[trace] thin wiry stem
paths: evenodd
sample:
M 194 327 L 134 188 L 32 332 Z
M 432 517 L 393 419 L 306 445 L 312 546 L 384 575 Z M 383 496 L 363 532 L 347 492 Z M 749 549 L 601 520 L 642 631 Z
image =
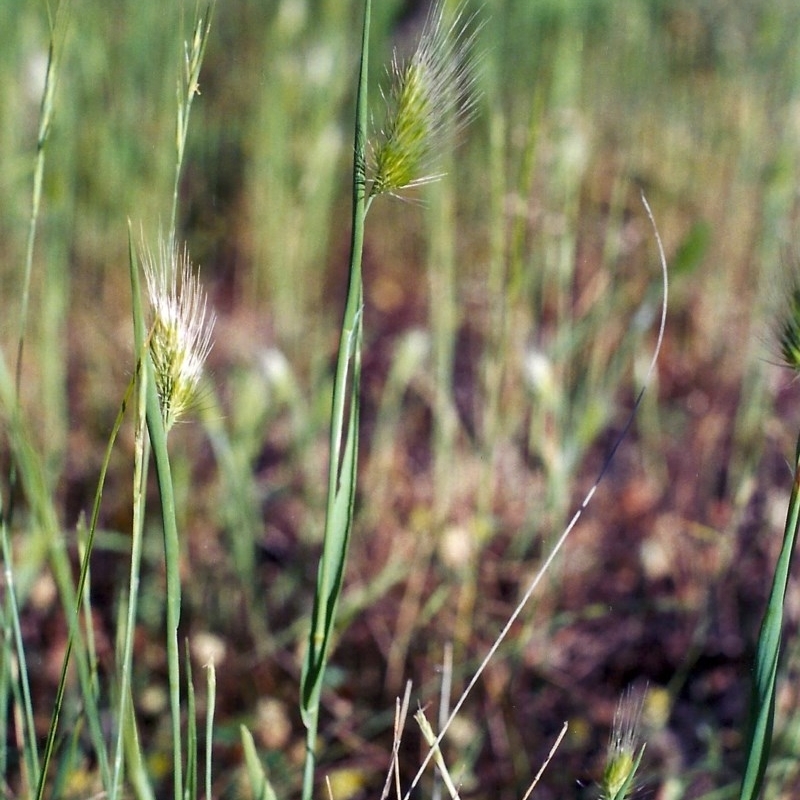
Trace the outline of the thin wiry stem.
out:
M 657 363 L 662 347 L 666 325 L 666 319 L 668 300 L 668 278 L 667 265 L 662 242 L 649 205 L 643 193 L 641 198 L 654 233 L 658 249 L 662 271 L 663 289 L 662 311 L 656 345 L 642 386 L 626 423 L 616 440 L 595 481 L 570 521 L 558 539 L 506 623 L 475 672 L 429 750 L 402 800 L 409 800 L 411 793 L 418 783 L 441 741 L 488 665 L 508 635 L 516 621 L 572 532 L 585 509 L 589 506 L 617 451 L 632 424 Z
M 170 227 L 169 232 L 171 246 L 175 245 L 177 233 L 177 213 L 180 179 L 188 134 L 189 117 L 193 100 L 196 94 L 200 94 L 199 85 L 199 75 L 209 37 L 214 5 L 213 0 L 206 7 L 205 14 L 196 13 L 193 34 L 190 42 L 184 42 L 184 49 L 182 69 L 177 88 L 176 155 L 176 159 Z
M 303 775 L 302 800 L 312 800 L 316 762 L 316 744 L 321 693 L 344 575 L 352 523 L 357 470 L 363 305 L 362 264 L 365 219 L 368 206 L 365 190 L 364 175 L 367 113 L 368 47 L 371 13 L 371 0 L 366 0 L 364 8 L 361 55 L 355 119 L 351 241 L 348 286 L 333 388 L 327 501 L 323 549 L 319 564 L 308 645 L 301 676 L 301 714 L 306 730 L 306 755 Z

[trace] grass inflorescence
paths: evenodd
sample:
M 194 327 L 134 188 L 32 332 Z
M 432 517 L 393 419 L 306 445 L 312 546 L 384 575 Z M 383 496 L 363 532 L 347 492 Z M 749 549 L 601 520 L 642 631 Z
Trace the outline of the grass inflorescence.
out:
M 142 261 L 151 311 L 149 351 L 153 361 L 156 384 L 167 431 L 189 410 L 196 405 L 204 364 L 211 348 L 214 314 L 207 309 L 207 297 L 193 269 L 186 249 L 179 250 L 175 244 L 171 248 L 162 238 L 155 253 L 143 248 Z
M 475 113 L 478 99 L 475 42 L 480 29 L 473 18 L 466 18 L 463 6 L 446 16 L 444 3 L 433 3 L 417 46 L 410 58 L 404 62 L 395 51 L 389 72 L 390 86 L 384 95 L 386 106 L 385 121 L 370 143 L 371 173 L 370 195 L 393 194 L 432 182 L 442 177 L 436 170 L 437 161 L 441 161 L 447 138 L 455 135 L 468 124 Z
M 603 774 L 600 785 L 602 800 L 623 800 L 633 794 L 637 770 L 644 754 L 645 745 L 641 741 L 641 718 L 645 697 L 634 693 L 632 689 L 628 689 L 621 698 L 616 709 L 608 745 Z
M 7 796 L 263 797 L 378 796 L 390 764 L 386 792 L 439 791 L 431 760 L 449 793 L 604 797 L 794 796 L 799 780 L 793 744 L 795 644 L 784 632 L 799 506 L 781 459 L 796 440 L 793 380 L 771 374 L 748 341 L 778 253 L 796 237 L 796 63 L 800 45 L 792 4 L 779 0 L 757 19 L 729 5 L 486 2 L 416 4 L 242 0 L 236 11 L 199 4 L 187 29 L 180 11 L 148 0 L 131 7 L 124 29 L 100 0 L 55 4 L 52 17 L 28 1 L 0 4 L 0 240 L 0 530 L 4 566 L 0 773 Z M 649 360 L 663 298 L 650 266 L 661 244 L 639 202 L 642 185 L 655 210 L 674 284 L 660 367 Z M 640 726 L 641 704 L 626 692 L 607 734 L 612 698 L 634 676 L 651 680 L 665 705 L 662 732 Z M 778 539 L 770 524 L 790 487 L 790 508 L 756 653 L 749 723 L 745 724 L 749 642 L 754 639 Z M 798 292 L 792 287 L 776 330 L 778 351 L 794 373 L 799 363 Z M 168 219 L 165 233 L 134 246 L 124 221 L 150 231 Z M 413 677 L 395 719 L 381 712 Z M 407 711 L 418 701 L 422 754 Z M 382 43 L 396 45 L 387 67 L 375 62 Z M 385 195 L 424 198 L 422 205 L 385 202 Z

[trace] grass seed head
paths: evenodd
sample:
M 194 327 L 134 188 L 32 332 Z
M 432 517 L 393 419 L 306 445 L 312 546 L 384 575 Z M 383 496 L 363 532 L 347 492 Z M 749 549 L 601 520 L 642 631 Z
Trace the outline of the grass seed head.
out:
M 437 155 L 446 136 L 461 129 L 474 115 L 476 99 L 476 73 L 473 49 L 479 26 L 472 25 L 473 17 L 464 19 L 463 6 L 457 9 L 450 22 L 446 20 L 442 2 L 437 2 L 432 6 L 415 52 L 407 62 L 402 63 L 395 52 L 389 70 L 390 88 L 384 95 L 387 107 L 385 122 L 370 147 L 372 182 L 369 195 L 390 194 L 437 180 L 442 174 L 433 171 Z
M 788 300 L 785 305 L 784 316 L 778 331 L 778 338 L 782 357 L 787 365 L 795 371 L 800 371 L 800 282 L 796 281 L 794 286 L 789 289 Z
M 150 350 L 155 369 L 155 378 L 165 426 L 167 432 L 181 416 L 196 403 L 204 363 L 211 348 L 211 335 L 214 323 L 214 314 L 207 309 L 207 298 L 197 276 L 193 273 L 187 250 L 169 245 L 161 238 L 157 254 L 143 247 L 142 260 L 152 315 L 150 341 Z
M 644 696 L 629 689 L 620 698 L 615 714 L 606 755 L 606 763 L 601 783 L 601 797 L 605 800 L 624 800 L 631 792 L 635 775 L 645 746 L 639 747 L 641 718 Z

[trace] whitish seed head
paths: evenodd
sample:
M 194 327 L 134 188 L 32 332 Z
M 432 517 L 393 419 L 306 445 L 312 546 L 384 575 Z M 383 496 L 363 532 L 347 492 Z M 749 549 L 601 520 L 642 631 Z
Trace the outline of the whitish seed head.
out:
M 644 695 L 628 689 L 620 699 L 615 713 L 606 756 L 606 763 L 601 783 L 601 795 L 604 800 L 622 800 L 627 797 L 633 785 L 634 775 L 640 761 L 644 746 L 639 750 L 640 726 Z
M 207 297 L 192 269 L 187 251 L 168 244 L 161 238 L 157 253 L 142 247 L 142 260 L 151 311 L 150 351 L 155 369 L 155 379 L 165 426 L 167 432 L 181 416 L 196 403 L 204 363 L 211 348 L 211 335 L 215 319 L 207 307 Z
M 372 184 L 369 195 L 394 194 L 406 189 L 436 180 L 442 175 L 433 170 L 443 139 L 450 133 L 460 130 L 474 115 L 476 99 L 476 73 L 473 49 L 479 26 L 473 24 L 474 18 L 464 18 L 463 6 L 456 10 L 450 21 L 446 20 L 442 2 L 435 2 L 431 9 L 415 52 L 407 62 L 401 62 L 396 53 L 389 69 L 389 90 L 383 93 L 387 108 L 385 122 L 370 146 Z

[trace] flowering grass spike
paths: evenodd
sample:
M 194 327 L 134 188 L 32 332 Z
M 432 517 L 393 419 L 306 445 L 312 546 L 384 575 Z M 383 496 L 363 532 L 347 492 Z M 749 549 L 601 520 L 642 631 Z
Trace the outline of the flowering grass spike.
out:
M 372 182 L 369 193 L 371 197 L 385 193 L 392 194 L 437 180 L 442 174 L 430 171 L 434 166 L 439 145 L 450 132 L 456 132 L 470 120 L 475 110 L 476 94 L 476 74 L 472 49 L 479 26 L 470 26 L 471 18 L 464 20 L 461 6 L 454 14 L 451 23 L 446 21 L 442 2 L 432 6 L 416 49 L 409 61 L 402 63 L 395 52 L 389 71 L 391 84 L 388 94 L 383 94 L 387 104 L 386 120 L 374 143 L 370 147 Z
M 644 752 L 644 744 L 639 749 L 641 716 L 645 697 L 629 689 L 620 698 L 614 717 L 606 758 L 606 763 L 601 783 L 601 800 L 624 800 L 632 790 L 635 775 Z
M 800 286 L 795 285 L 790 289 L 782 327 L 778 332 L 781 354 L 786 363 L 791 369 L 800 370 Z
M 211 335 L 215 319 L 213 313 L 208 311 L 207 298 L 197 276 L 193 274 L 187 250 L 170 247 L 162 238 L 157 254 L 143 247 L 142 259 L 152 315 L 149 346 L 154 366 L 155 378 L 165 426 L 167 432 L 181 416 L 195 404 L 204 363 L 211 348 Z

